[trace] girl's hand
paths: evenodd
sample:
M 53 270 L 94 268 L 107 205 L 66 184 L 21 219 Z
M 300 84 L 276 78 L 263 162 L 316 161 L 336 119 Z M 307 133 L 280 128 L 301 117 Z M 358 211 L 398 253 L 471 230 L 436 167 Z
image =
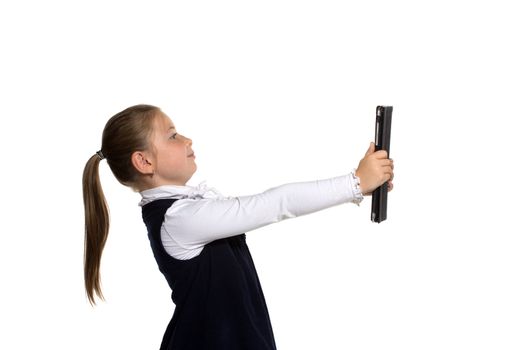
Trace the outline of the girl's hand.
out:
M 389 159 L 386 151 L 382 150 L 375 152 L 375 145 L 372 141 L 364 157 L 360 162 L 355 174 L 360 178 L 360 184 L 362 195 L 371 195 L 374 190 L 383 184 L 388 181 L 388 189 L 389 193 L 393 189 L 393 185 L 392 181 L 394 176 L 393 169 L 393 160 Z
M 390 192 L 393 188 L 393 182 L 389 180 L 388 183 L 388 192 Z M 366 196 L 371 196 L 372 194 L 372 192 L 370 192 L 362 195 Z

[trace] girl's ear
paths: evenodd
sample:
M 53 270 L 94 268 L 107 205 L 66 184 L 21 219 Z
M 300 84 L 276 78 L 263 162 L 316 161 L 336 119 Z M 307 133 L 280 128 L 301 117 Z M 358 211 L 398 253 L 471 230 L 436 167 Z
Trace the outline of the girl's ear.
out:
M 131 156 L 131 161 L 136 170 L 140 173 L 146 175 L 150 175 L 154 173 L 153 164 L 151 155 L 147 152 L 141 151 L 135 151 Z

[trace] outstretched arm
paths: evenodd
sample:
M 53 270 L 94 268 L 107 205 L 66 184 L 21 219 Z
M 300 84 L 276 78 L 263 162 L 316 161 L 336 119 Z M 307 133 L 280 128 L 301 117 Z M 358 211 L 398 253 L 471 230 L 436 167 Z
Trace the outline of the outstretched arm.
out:
M 290 183 L 271 188 L 259 194 L 221 199 L 192 199 L 188 198 L 179 200 L 167 211 L 163 227 L 164 233 L 168 235 L 182 248 L 191 250 L 199 248 L 212 241 L 240 234 L 286 219 L 305 215 L 337 205 L 349 202 L 359 203 L 363 199 L 357 180 L 352 173 L 346 175 L 319 180 Z

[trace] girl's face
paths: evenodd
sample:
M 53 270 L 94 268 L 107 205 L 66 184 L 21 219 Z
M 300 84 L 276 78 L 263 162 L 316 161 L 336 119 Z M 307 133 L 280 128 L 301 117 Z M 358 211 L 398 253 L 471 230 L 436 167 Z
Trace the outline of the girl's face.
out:
M 197 168 L 192 148 L 192 140 L 178 133 L 171 119 L 161 111 L 155 119 L 151 142 L 153 147 L 154 171 L 154 176 L 155 186 L 168 185 L 185 185 L 195 172 Z

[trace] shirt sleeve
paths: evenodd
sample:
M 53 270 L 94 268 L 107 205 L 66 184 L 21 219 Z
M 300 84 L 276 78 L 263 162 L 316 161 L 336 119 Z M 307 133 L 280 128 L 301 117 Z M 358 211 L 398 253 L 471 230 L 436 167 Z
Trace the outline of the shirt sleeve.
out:
M 305 215 L 348 202 L 359 204 L 363 198 L 359 186 L 359 179 L 352 170 L 351 174 L 319 180 L 284 184 L 254 195 L 220 198 L 206 198 L 198 199 L 186 198 L 176 201 L 166 212 L 163 228 L 163 244 L 166 248 L 177 246 L 186 250 L 194 250 L 202 248 L 206 244 L 215 240 L 241 234 L 286 219 Z

